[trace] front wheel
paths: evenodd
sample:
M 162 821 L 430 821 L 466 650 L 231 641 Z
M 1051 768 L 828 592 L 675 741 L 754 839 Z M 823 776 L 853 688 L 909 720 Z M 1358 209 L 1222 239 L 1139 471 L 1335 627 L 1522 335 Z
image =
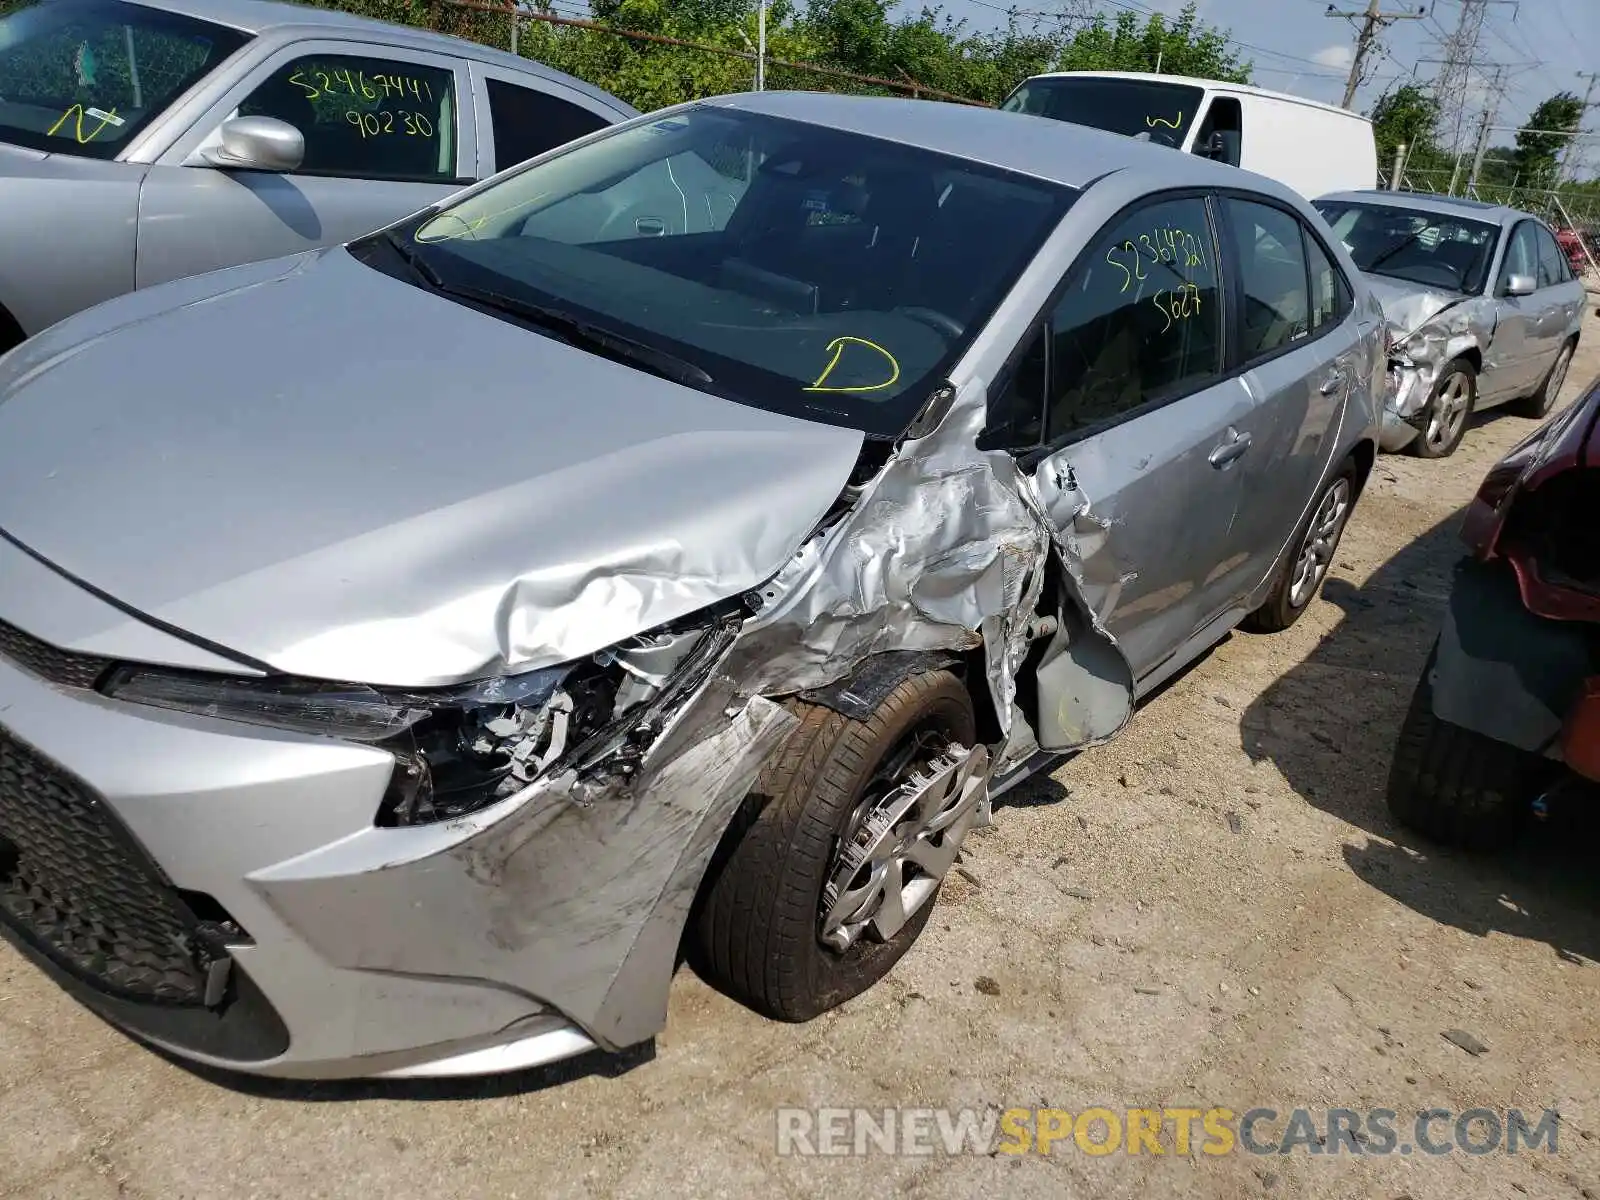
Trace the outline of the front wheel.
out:
M 1447 365 L 1436 384 L 1424 414 L 1424 420 L 1420 434 L 1411 444 L 1410 448 L 1416 456 L 1427 459 L 1441 459 L 1451 456 L 1459 446 L 1465 434 L 1467 422 L 1476 402 L 1476 372 L 1470 362 L 1458 358 Z
M 1285 631 L 1301 617 L 1327 576 L 1353 509 L 1357 491 L 1357 469 L 1354 461 L 1347 461 L 1341 472 L 1324 488 L 1308 518 L 1297 532 L 1294 552 L 1285 562 L 1265 603 L 1246 619 L 1244 626 L 1253 632 L 1272 633 Z
M 763 772 L 718 855 L 691 928 L 690 960 L 721 990 L 768 1016 L 787 1021 L 806 1021 L 868 990 L 909 950 L 931 915 L 937 891 L 980 814 L 987 785 L 987 751 L 977 744 L 973 707 L 962 681 L 944 670 L 916 675 L 900 684 L 865 722 L 798 700 L 789 704 L 801 724 Z

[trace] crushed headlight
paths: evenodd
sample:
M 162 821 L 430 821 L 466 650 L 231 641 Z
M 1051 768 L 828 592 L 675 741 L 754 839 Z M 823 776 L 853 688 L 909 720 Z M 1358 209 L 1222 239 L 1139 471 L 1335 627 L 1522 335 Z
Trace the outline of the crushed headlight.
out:
M 412 692 L 285 677 L 235 678 L 139 666 L 118 666 L 100 687 L 113 700 L 261 727 L 348 740 L 380 747 L 393 754 L 397 766 L 375 822 L 385 826 L 408 826 L 458 818 L 510 797 L 559 764 L 583 774 L 631 775 L 665 726 L 676 703 L 699 686 L 732 643 L 747 609 L 729 608 L 634 637 L 580 662 L 438 690 Z

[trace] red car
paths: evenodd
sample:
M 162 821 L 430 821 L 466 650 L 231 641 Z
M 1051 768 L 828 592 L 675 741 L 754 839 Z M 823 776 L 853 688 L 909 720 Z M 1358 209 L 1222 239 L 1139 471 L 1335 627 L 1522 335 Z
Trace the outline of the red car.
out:
M 1400 733 L 1388 786 L 1388 805 L 1399 822 L 1439 842 L 1483 850 L 1504 843 L 1524 816 L 1554 790 L 1600 780 L 1600 379 L 1584 396 L 1514 448 L 1488 475 L 1467 513 L 1461 534 L 1470 552 L 1456 567 L 1448 611 Z
M 1590 266 L 1589 258 L 1582 236 L 1575 230 L 1568 228 L 1557 232 L 1556 237 L 1559 245 L 1568 258 L 1573 272 L 1579 279 L 1583 278 Z

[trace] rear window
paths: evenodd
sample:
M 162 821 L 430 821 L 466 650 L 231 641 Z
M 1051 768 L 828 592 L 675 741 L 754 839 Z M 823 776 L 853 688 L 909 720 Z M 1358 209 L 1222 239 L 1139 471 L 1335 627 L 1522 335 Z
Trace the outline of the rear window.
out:
M 1146 80 L 1067 75 L 1026 80 L 1003 102 L 1002 109 L 1046 117 L 1177 147 L 1182 145 L 1199 113 L 1205 94 L 1200 87 Z

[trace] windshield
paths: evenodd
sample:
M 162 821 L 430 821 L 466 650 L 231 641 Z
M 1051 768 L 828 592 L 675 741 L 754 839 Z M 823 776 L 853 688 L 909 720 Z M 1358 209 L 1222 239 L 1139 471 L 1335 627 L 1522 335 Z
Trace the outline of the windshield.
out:
M 1037 115 L 1181 148 L 1193 123 L 1205 94 L 1202 88 L 1187 85 L 1132 79 L 1069 75 L 1026 80 L 1001 104 L 1004 110 Z
M 1397 206 L 1323 201 L 1315 204 L 1362 272 L 1473 295 L 1483 290 L 1500 231 L 1497 225 Z
M 504 177 L 448 210 L 425 214 L 393 232 L 415 269 L 405 277 L 480 304 L 489 292 L 513 302 L 496 306 L 515 320 L 538 306 L 610 336 L 613 349 L 625 340 L 678 362 L 674 376 L 743 403 L 893 437 L 904 431 L 1077 195 L 1069 189 L 904 145 L 737 110 L 706 106 L 610 132 Z
M 25 4 L 0 20 L 0 140 L 35 149 L 106 159 L 113 158 L 139 131 L 188 88 L 248 40 L 242 33 L 206 22 L 114 0 L 57 0 Z

